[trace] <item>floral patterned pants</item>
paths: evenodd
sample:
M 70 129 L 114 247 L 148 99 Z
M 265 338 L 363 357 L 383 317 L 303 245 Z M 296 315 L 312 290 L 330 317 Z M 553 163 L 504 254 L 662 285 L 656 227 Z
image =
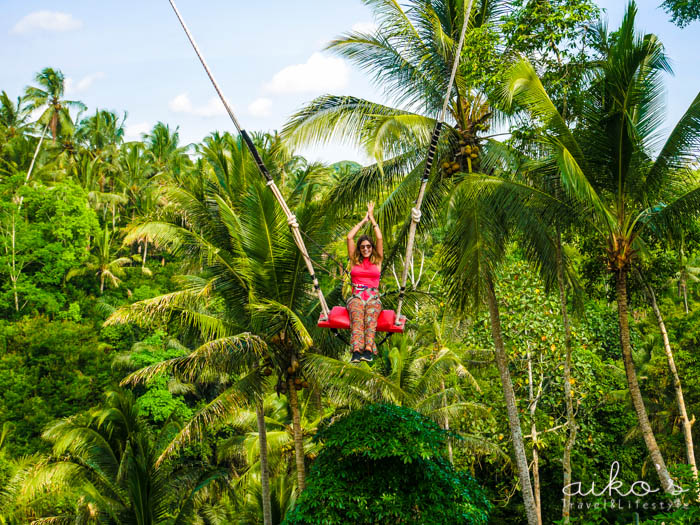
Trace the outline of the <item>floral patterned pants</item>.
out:
M 377 295 L 371 295 L 368 299 L 364 300 L 356 295 L 354 295 L 347 301 L 347 307 L 349 314 L 351 325 L 351 338 L 352 352 L 363 352 L 368 344 L 371 346 L 371 350 L 373 354 L 377 355 L 377 347 L 375 341 L 375 336 L 377 321 L 381 312 L 382 308 L 381 302 Z

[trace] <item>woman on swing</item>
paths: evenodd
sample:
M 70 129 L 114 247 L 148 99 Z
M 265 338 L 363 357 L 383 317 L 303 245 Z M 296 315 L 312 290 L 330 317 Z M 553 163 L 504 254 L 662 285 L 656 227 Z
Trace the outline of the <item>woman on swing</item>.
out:
M 352 362 L 366 361 L 371 362 L 377 353 L 375 338 L 376 324 L 382 309 L 378 290 L 381 272 L 381 265 L 383 257 L 383 241 L 381 231 L 373 215 L 374 203 L 369 201 L 366 216 L 351 229 L 347 236 L 347 243 L 348 255 L 352 265 L 351 271 L 352 295 L 347 302 L 347 309 L 350 317 L 351 327 Z M 354 238 L 358 232 L 367 222 L 371 222 L 376 240 L 376 245 L 368 235 L 361 235 L 355 244 Z

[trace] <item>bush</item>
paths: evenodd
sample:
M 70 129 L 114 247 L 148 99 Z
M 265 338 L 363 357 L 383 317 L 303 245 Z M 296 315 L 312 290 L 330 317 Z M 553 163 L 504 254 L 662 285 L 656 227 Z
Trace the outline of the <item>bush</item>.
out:
M 429 524 L 462 523 L 482 524 L 487 522 L 490 506 L 481 488 L 468 473 L 455 470 L 442 456 L 448 434 L 432 421 L 409 409 L 390 405 L 373 405 L 351 413 L 318 433 L 314 440 L 324 441 L 325 445 L 309 474 L 306 488 L 299 498 L 296 506 L 286 517 L 286 524 L 320 524 L 343 523 L 363 524 L 378 523 L 412 523 Z

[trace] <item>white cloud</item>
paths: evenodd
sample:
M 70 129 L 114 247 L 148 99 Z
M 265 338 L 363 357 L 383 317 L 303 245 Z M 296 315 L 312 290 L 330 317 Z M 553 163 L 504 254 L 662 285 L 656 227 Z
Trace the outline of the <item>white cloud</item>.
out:
M 171 111 L 176 112 L 188 113 L 192 111 L 192 105 L 186 92 L 178 95 L 169 102 L 168 106 Z
M 322 92 L 340 89 L 347 85 L 349 77 L 349 70 L 343 59 L 323 56 L 320 52 L 314 52 L 306 63 L 287 66 L 275 74 L 270 82 L 263 86 L 265 90 L 272 93 L 305 93 Z
M 70 94 L 79 93 L 83 92 L 89 89 L 96 80 L 106 77 L 103 72 L 97 72 L 92 74 L 87 75 L 76 82 L 72 77 L 67 77 L 65 80 L 65 90 L 66 94 Z
M 371 34 L 375 33 L 377 29 L 377 25 L 373 22 L 359 22 L 354 24 L 351 28 L 354 31 L 362 33 Z
M 261 117 L 265 117 L 271 114 L 272 101 L 267 98 L 262 97 L 257 99 L 250 103 L 248 107 L 248 111 L 252 116 Z
M 53 11 L 42 10 L 28 14 L 16 23 L 11 32 L 17 34 L 26 33 L 36 31 L 65 32 L 78 29 L 82 27 L 82 21 L 76 19 L 70 14 Z
M 147 133 L 152 130 L 152 125 L 146 122 L 139 122 L 141 123 L 129 124 L 125 125 L 125 140 L 127 141 L 140 140 L 143 133 Z
M 175 113 L 182 113 L 205 117 L 212 117 L 225 115 L 226 111 L 222 103 L 218 97 L 211 97 L 206 104 L 199 106 L 194 106 L 189 97 L 188 93 L 181 93 L 169 101 L 168 108 Z

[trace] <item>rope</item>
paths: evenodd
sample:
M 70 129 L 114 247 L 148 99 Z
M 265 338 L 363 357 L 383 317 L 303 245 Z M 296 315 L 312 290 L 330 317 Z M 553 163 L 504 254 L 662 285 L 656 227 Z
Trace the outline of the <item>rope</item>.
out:
M 452 88 L 456 74 L 473 3 L 473 0 L 469 0 L 468 6 L 464 14 L 464 20 L 444 100 L 442 110 L 433 130 L 429 147 L 423 176 L 415 204 L 411 211 L 411 220 L 406 249 L 405 262 L 402 274 L 395 320 L 396 325 L 401 324 L 401 311 L 404 298 L 409 267 L 412 263 L 413 250 L 416 230 L 421 216 L 421 208 L 435 153 L 442 126 L 446 113 Z
M 302 255 L 313 283 L 314 288 L 317 292 L 322 312 L 322 319 L 327 320 L 329 309 L 315 273 L 313 264 L 300 233 L 299 226 L 295 216 L 288 206 L 282 194 L 273 179 L 248 134 L 240 125 L 207 64 L 173 0 L 168 0 L 174 11 L 194 50 L 234 125 L 246 144 L 255 161 L 260 173 L 265 177 L 268 186 L 276 198 L 286 217 L 295 242 Z
M 321 252 L 324 255 L 333 261 L 337 265 L 340 270 L 342 274 L 349 276 L 350 274 L 346 268 L 336 257 L 329 253 L 325 251 L 324 247 L 318 243 L 310 236 L 302 230 L 300 229 L 300 233 L 310 242 L 318 248 Z M 322 269 L 331 275 L 333 274 L 323 267 Z M 319 267 L 322 266 L 318 263 Z

